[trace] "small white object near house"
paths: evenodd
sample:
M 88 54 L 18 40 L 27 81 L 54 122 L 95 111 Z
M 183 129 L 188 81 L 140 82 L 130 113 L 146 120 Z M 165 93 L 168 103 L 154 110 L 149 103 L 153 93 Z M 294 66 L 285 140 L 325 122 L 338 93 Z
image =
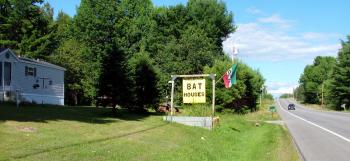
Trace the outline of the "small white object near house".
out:
M 39 60 L 30 59 L 22 57 L 16 56 L 14 52 L 9 49 L 4 49 L 0 48 L 0 101 L 7 101 L 11 100 L 17 102 L 18 100 L 33 103 L 41 104 L 64 105 L 64 76 L 65 68 L 52 64 Z

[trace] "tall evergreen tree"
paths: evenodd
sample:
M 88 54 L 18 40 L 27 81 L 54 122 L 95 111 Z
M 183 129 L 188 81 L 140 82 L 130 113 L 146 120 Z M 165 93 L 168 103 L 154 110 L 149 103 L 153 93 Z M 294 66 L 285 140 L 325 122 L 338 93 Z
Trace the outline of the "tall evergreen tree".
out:
M 82 42 L 86 45 L 86 49 L 82 58 L 89 66 L 84 69 L 86 74 L 83 80 L 84 89 L 87 94 L 91 100 L 95 99 L 99 87 L 106 84 L 100 79 L 102 73 L 103 63 L 112 53 L 116 53 L 114 37 L 115 38 L 115 33 L 114 26 L 117 22 L 118 18 L 118 9 L 119 1 L 109 0 L 82 0 L 80 5 L 77 11 L 77 15 L 74 19 L 74 35 L 76 39 Z M 109 60 L 112 61 L 121 61 L 119 60 Z M 122 79 L 118 80 L 122 82 Z
M 150 58 L 148 53 L 144 52 L 141 52 L 136 54 L 129 60 L 130 68 L 132 69 L 130 73 L 132 75 L 132 79 L 135 87 L 134 91 L 134 96 L 135 106 L 134 110 L 142 111 L 143 110 L 150 107 L 156 108 L 159 98 L 159 92 L 158 83 L 159 79 L 158 77 L 159 73 L 158 69 L 154 66 L 154 61 Z
M 342 47 L 339 52 L 338 55 L 336 67 L 334 68 L 334 72 L 333 76 L 334 80 L 333 79 L 332 84 L 331 88 L 334 105 L 335 105 L 338 110 L 342 104 L 346 104 L 346 107 L 349 108 L 350 104 L 350 36 L 347 37 L 348 40 L 342 42 Z
M 53 9 L 49 3 L 44 3 L 44 5 L 40 8 L 39 13 L 40 11 L 40 18 L 41 22 L 38 27 L 38 28 L 31 29 L 32 34 L 28 35 L 25 35 L 19 45 L 20 50 L 27 56 L 33 58 L 48 59 L 48 56 L 50 56 L 58 46 L 59 42 L 60 41 L 56 39 L 56 24 L 54 23 L 53 16 Z
M 43 0 L 24 0 L 18 1 L 8 0 L 0 1 L 0 9 L 1 7 L 0 16 L 0 46 L 12 49 L 23 55 L 34 56 L 38 55 L 31 55 L 31 52 L 38 50 L 43 43 L 46 43 L 41 40 L 35 40 L 42 37 L 44 37 L 48 33 L 49 29 L 49 19 L 45 16 L 47 16 L 46 12 L 50 5 L 44 5 L 44 9 L 40 7 L 39 4 L 43 3 Z

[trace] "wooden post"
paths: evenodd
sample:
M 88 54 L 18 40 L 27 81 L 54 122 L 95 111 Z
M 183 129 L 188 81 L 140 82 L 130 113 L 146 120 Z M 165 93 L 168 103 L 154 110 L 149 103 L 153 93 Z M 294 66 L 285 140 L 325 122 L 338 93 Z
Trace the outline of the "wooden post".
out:
M 211 74 L 210 76 L 212 80 L 212 124 L 211 129 L 214 129 L 214 124 L 215 108 L 215 89 L 216 81 L 215 83 L 216 77 L 215 79 L 216 75 L 217 74 Z
M 272 119 L 273 121 L 274 115 L 273 117 L 273 112 L 271 112 Z
M 173 115 L 174 109 L 173 111 L 174 107 L 173 103 L 174 95 L 174 80 L 172 80 L 171 82 L 170 80 L 171 86 L 171 123 L 173 120 Z
M 213 90 L 212 88 L 213 93 L 212 94 L 212 117 L 216 116 L 215 115 L 215 74 L 213 74 L 212 77 L 212 86 Z
M 213 124 L 213 119 L 215 115 L 215 88 L 216 82 L 215 80 L 216 74 L 198 74 L 194 75 L 171 75 L 172 80 L 167 83 L 171 83 L 172 86 L 171 89 L 171 122 L 173 122 L 174 108 L 174 101 L 173 103 L 174 97 L 174 92 L 175 80 L 178 78 L 189 78 L 206 77 L 210 77 L 212 80 L 212 86 L 213 90 L 212 97 L 212 112 L 211 116 L 212 120 L 212 128 L 214 127 Z

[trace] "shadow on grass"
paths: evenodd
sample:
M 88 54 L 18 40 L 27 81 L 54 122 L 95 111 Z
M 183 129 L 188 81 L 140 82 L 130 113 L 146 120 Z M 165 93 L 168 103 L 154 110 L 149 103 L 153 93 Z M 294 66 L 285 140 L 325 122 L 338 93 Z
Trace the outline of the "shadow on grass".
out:
M 61 146 L 54 147 L 43 150 L 38 151 L 36 152 L 23 155 L 21 155 L 13 157 L 15 159 L 21 159 L 36 155 L 62 149 L 67 148 L 69 148 L 82 145 L 89 144 L 97 143 L 111 140 L 125 137 L 138 134 L 155 129 L 162 127 L 169 124 L 170 123 L 165 123 L 163 124 L 162 124 L 151 127 L 137 131 L 127 133 L 119 135 L 113 136 L 108 137 L 99 139 L 91 140 L 83 142 L 70 144 L 69 145 Z
M 79 106 L 75 107 L 65 106 L 36 105 L 28 105 L 22 106 L 18 108 L 13 104 L 5 103 L 0 103 L 0 122 L 8 121 L 31 122 L 41 122 L 45 123 L 49 121 L 67 120 L 76 121 L 95 124 L 102 124 L 106 123 L 117 122 L 117 119 L 124 120 L 128 120 L 139 121 L 146 117 L 153 115 L 158 115 L 160 114 L 150 112 L 141 114 L 131 113 L 126 110 L 118 110 L 114 114 L 111 109 L 105 108 L 87 107 Z
M 237 132 L 242 132 L 240 130 L 234 127 L 230 127 L 230 129 Z

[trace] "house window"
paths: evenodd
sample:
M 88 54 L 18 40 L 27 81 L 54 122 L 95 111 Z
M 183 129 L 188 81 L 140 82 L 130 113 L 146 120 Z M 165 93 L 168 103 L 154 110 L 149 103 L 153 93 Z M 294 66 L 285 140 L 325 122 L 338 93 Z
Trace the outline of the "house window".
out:
M 12 67 L 10 62 L 4 62 L 4 82 L 5 86 L 10 86 L 11 84 L 11 79 Z
M 36 77 L 36 68 L 35 67 L 31 67 L 25 66 L 25 76 L 32 76 Z

